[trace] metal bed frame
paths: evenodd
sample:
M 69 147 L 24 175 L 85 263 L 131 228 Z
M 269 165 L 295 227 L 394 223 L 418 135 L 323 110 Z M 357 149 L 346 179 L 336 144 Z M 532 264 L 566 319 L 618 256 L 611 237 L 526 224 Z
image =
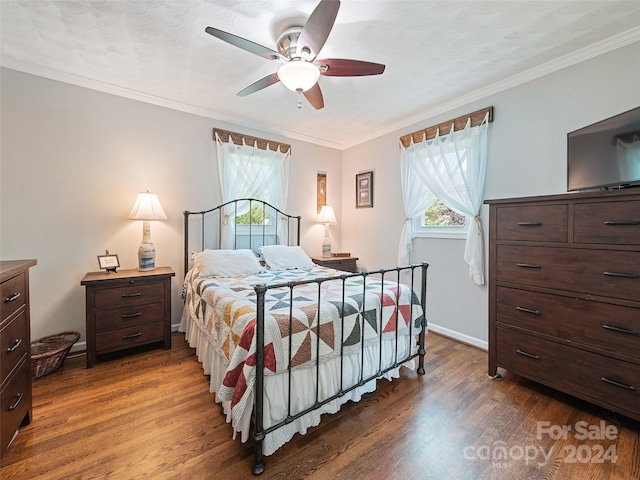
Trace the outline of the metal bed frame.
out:
M 292 422 L 298 418 L 356 389 L 413 359 L 418 356 L 418 374 L 424 375 L 426 314 L 427 271 L 429 264 L 423 263 L 400 267 L 340 275 L 329 278 L 323 278 L 270 285 L 262 284 L 254 285 L 257 297 L 256 312 L 256 373 L 253 417 L 254 460 L 251 472 L 257 476 L 264 472 L 263 442 L 266 435 Z M 364 378 L 364 328 L 360 342 L 360 379 L 352 385 L 343 385 L 343 360 L 344 348 L 342 344 L 340 354 L 340 390 L 332 396 L 321 401 L 318 398 L 318 387 L 320 362 L 320 321 L 316 324 L 317 334 L 315 365 L 315 377 L 316 395 L 315 402 L 311 407 L 292 415 L 291 410 L 291 351 L 289 352 L 288 383 L 288 415 L 284 420 L 267 428 L 263 427 L 264 400 L 262 395 L 264 384 L 264 359 L 265 297 L 269 289 L 289 289 L 290 306 L 294 288 L 301 285 L 317 283 L 318 287 L 318 317 L 321 302 L 320 287 L 326 281 L 342 280 L 342 302 L 341 316 L 344 328 L 345 281 L 353 277 L 362 277 L 363 299 L 367 290 L 367 276 L 378 275 L 381 282 L 381 289 L 384 290 L 385 275 L 395 274 L 399 292 L 401 272 L 408 272 L 411 279 L 410 283 L 411 291 L 414 292 L 416 271 L 421 272 L 419 301 L 423 314 L 419 319 L 420 329 L 418 336 L 416 353 L 411 353 L 411 349 L 406 357 L 398 359 L 396 354 L 395 362 L 390 366 L 382 367 L 382 334 L 378 335 L 380 356 L 377 371 L 372 375 Z M 279 215 L 287 222 L 287 244 L 299 245 L 301 217 L 289 215 L 261 200 L 244 198 L 230 201 L 214 208 L 197 212 L 184 211 L 185 254 L 184 259 L 185 277 L 189 267 L 189 238 L 190 216 L 199 216 L 199 224 L 201 229 L 200 250 L 204 249 L 206 244 L 205 225 L 207 217 L 218 217 L 218 231 L 217 246 L 221 245 L 221 233 L 223 220 L 223 208 L 233 208 L 234 214 L 238 211 L 238 202 L 249 202 L 249 210 L 257 203 L 270 212 L 275 212 L 277 229 Z M 262 229 L 262 242 L 267 238 L 265 225 L 253 227 L 258 230 Z M 289 228 L 292 221 L 296 223 L 296 233 L 292 236 Z M 396 324 L 395 337 L 395 351 L 398 352 L 398 329 Z M 409 338 L 413 338 L 413 320 L 409 321 Z M 233 240 L 234 248 L 238 245 L 237 230 Z M 413 302 L 410 302 L 410 312 L 409 319 L 413 318 Z M 399 317 L 396 303 L 396 323 Z M 291 335 L 291 315 L 289 335 Z M 250 236 L 251 243 L 251 226 L 249 226 Z M 366 308 L 363 302 L 362 311 Z M 291 243 L 292 237 L 295 243 Z

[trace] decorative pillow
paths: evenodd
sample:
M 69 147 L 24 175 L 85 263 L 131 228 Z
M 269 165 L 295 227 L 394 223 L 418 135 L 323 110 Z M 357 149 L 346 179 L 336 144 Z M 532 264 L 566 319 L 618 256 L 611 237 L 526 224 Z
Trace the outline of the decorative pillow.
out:
M 269 246 L 263 246 L 259 249 L 267 266 L 272 270 L 282 270 L 302 268 L 309 268 L 315 265 L 300 246 L 271 245 Z
M 214 250 L 206 249 L 196 255 L 194 267 L 199 276 L 210 277 L 230 277 L 255 274 L 265 271 L 260 265 L 253 251 L 248 249 L 230 250 Z

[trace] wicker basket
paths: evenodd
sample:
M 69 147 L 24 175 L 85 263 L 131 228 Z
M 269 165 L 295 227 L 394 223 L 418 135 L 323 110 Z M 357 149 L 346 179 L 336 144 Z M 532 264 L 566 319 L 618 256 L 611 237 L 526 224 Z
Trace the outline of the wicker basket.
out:
M 34 380 L 49 374 L 63 365 L 65 359 L 72 346 L 77 342 L 80 337 L 80 333 L 75 331 L 68 331 L 46 336 L 31 342 L 31 361 L 32 379 Z

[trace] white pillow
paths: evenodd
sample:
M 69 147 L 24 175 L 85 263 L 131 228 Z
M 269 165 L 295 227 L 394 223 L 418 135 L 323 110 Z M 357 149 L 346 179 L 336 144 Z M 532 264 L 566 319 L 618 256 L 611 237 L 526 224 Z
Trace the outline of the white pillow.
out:
M 301 268 L 309 268 L 315 265 L 300 246 L 273 245 L 268 246 L 263 246 L 259 249 L 267 266 L 272 270 L 283 270 Z
M 206 249 L 196 255 L 194 267 L 199 276 L 210 277 L 231 277 L 243 275 L 248 275 L 260 273 L 264 271 L 252 250 L 247 249 L 231 250 L 214 250 Z

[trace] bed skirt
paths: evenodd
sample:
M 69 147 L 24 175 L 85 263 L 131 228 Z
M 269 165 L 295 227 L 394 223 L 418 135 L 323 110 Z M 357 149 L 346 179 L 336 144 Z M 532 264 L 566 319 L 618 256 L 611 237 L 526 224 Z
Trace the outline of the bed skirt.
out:
M 185 304 L 178 331 L 185 333 L 185 338 L 191 348 L 195 349 L 198 360 L 202 365 L 204 374 L 210 376 L 210 393 L 216 393 L 215 402 L 221 403 L 228 423 L 232 423 L 234 439 L 239 432 L 242 443 L 246 442 L 250 436 L 253 401 L 253 392 L 248 399 L 246 407 L 237 418 L 232 418 L 231 406 L 229 401 L 221 402 L 217 397 L 217 393 L 222 383 L 229 363 L 222 353 L 217 350 L 212 339 L 201 322 L 193 317 Z M 364 394 L 373 392 L 376 388 L 376 380 L 372 380 L 322 406 L 267 434 L 263 444 L 263 455 L 270 455 L 287 442 L 297 433 L 305 434 L 309 428 L 316 426 L 320 423 L 321 415 L 325 413 L 331 414 L 339 411 L 341 405 L 349 401 L 358 402 Z M 264 406 L 263 423 L 265 430 L 287 417 L 288 409 L 282 393 L 288 391 L 288 374 L 264 375 Z M 292 392 L 291 415 L 313 406 L 315 399 L 315 366 L 292 370 L 292 384 L 296 385 L 296 392 Z M 320 401 L 330 397 L 340 390 L 340 357 L 336 357 L 321 364 L 319 372 L 319 391 L 318 396 Z M 343 382 L 345 387 L 355 384 L 360 376 L 361 356 L 359 352 L 344 355 L 343 366 L 344 375 Z M 373 375 L 377 369 L 380 350 L 380 344 L 365 346 L 364 378 Z M 410 343 L 413 352 L 417 351 L 416 342 L 407 336 L 406 341 L 398 342 L 397 358 L 407 357 Z M 382 358 L 395 358 L 395 339 L 389 339 L 382 342 Z M 400 377 L 400 367 L 395 367 L 379 377 L 389 380 Z M 416 369 L 415 358 L 401 365 L 412 370 Z M 313 369 L 313 375 L 309 375 L 309 368 Z

